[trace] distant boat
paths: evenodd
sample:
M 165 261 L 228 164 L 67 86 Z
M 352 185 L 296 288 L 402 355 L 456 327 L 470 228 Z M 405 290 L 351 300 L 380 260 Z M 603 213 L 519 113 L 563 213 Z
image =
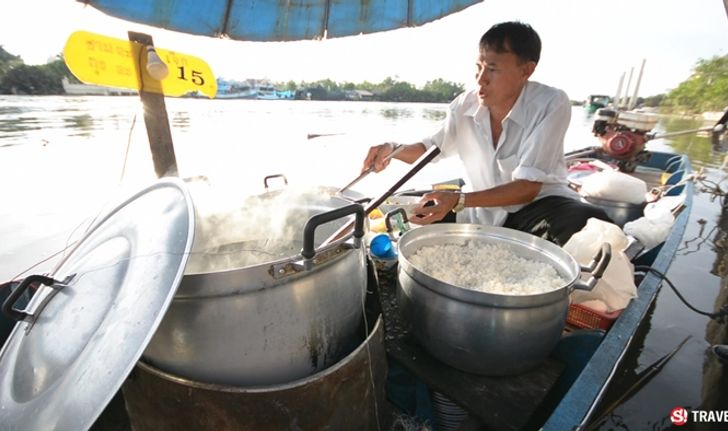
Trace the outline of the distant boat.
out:
M 218 92 L 216 98 L 221 99 L 246 99 L 269 100 L 276 100 L 293 99 L 294 92 L 289 91 L 278 91 L 273 84 L 266 80 L 258 80 L 250 79 L 243 81 L 237 81 L 227 80 L 218 78 Z
M 589 113 L 593 113 L 600 109 L 605 107 L 609 104 L 611 100 L 610 96 L 604 95 L 590 95 L 585 102 L 585 106 Z
M 78 83 L 71 83 L 68 79 L 68 77 L 63 77 L 61 82 L 66 95 L 101 95 L 105 96 L 116 95 L 134 95 L 138 94 L 136 91 L 132 90 L 123 89 Z
M 216 98 L 221 99 L 257 99 L 257 89 L 252 86 L 248 81 L 230 81 L 219 78 L 217 80 L 218 89 Z
M 257 99 L 266 100 L 278 100 L 277 92 L 274 86 L 270 84 L 265 83 L 261 83 L 257 89 Z

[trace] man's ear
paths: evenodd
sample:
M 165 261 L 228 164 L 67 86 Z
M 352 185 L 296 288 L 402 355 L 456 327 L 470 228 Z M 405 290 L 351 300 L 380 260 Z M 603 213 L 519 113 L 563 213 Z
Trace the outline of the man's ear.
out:
M 522 71 L 524 79 L 529 79 L 530 77 L 534 72 L 536 67 L 536 63 L 533 61 L 528 61 L 522 65 Z

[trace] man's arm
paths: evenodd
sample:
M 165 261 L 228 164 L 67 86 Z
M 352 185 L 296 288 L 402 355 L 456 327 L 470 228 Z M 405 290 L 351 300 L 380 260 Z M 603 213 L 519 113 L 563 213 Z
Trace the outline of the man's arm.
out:
M 380 172 L 388 166 L 390 160 L 384 160 L 394 149 L 394 143 L 387 143 L 371 147 L 367 155 L 363 164 L 362 171 L 363 172 L 373 166 L 375 172 Z M 405 147 L 397 153 L 393 158 L 397 159 L 410 164 L 416 161 L 426 151 L 424 143 L 416 143 L 403 146 Z
M 523 180 L 516 180 L 489 189 L 465 194 L 465 207 L 499 207 L 529 203 L 537 196 L 541 189 L 542 183 Z M 417 224 L 429 224 L 443 219 L 457 204 L 459 197 L 459 193 L 447 191 L 436 191 L 423 195 L 421 202 L 423 206 L 428 201 L 434 202 L 434 205 L 426 207 L 422 206 L 415 209 L 413 214 L 424 216 L 417 219 Z

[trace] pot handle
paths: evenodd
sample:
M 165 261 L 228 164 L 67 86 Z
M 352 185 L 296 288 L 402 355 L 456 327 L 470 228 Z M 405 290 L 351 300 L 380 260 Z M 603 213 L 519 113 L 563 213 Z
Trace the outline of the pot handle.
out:
M 28 276 L 20 283 L 16 289 L 11 292 L 2 305 L 2 313 L 11 319 L 18 321 L 24 321 L 32 316 L 31 314 L 26 312 L 15 309 L 14 306 L 17 301 L 30 286 L 37 282 L 51 287 L 57 281 L 50 277 L 36 274 Z
M 589 264 L 588 266 L 581 266 L 581 271 L 590 273 L 591 277 L 585 282 L 578 280 L 573 285 L 572 290 L 577 289 L 590 291 L 594 288 L 598 281 L 602 276 L 611 259 L 611 247 L 609 243 L 605 242 L 602 245 L 599 251 Z
M 287 178 L 282 174 L 272 174 L 274 175 L 269 175 L 265 177 L 264 178 L 264 186 L 266 190 L 266 192 L 269 188 L 269 180 L 276 178 L 282 178 L 284 182 L 284 185 L 287 186 L 288 184 Z
M 365 214 L 363 205 L 357 204 L 351 204 L 346 206 L 312 216 L 305 224 L 303 235 L 303 247 L 301 254 L 304 259 L 312 259 L 316 253 L 314 246 L 315 229 L 321 225 L 352 214 L 356 214 L 354 234 L 355 240 L 360 240 L 364 235 L 364 220 Z
M 394 227 L 392 223 L 392 218 L 397 215 L 401 215 L 402 219 L 402 225 L 398 226 L 404 228 L 400 230 L 400 235 L 405 231 L 409 229 L 408 216 L 407 218 L 406 212 L 403 208 L 399 207 L 385 214 L 385 225 L 388 233 L 390 237 L 394 237 L 393 236 Z

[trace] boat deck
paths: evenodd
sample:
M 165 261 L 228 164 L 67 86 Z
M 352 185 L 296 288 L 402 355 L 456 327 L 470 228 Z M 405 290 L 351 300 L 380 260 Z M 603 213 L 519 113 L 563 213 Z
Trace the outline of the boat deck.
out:
M 400 314 L 396 296 L 397 281 L 396 266 L 386 269 L 380 268 L 377 272 L 380 299 L 386 332 L 385 343 L 391 366 L 393 360 L 421 380 L 432 390 L 437 391 L 467 411 L 469 417 L 460 425 L 459 429 L 519 430 L 534 428 L 531 419 L 543 403 L 547 395 L 557 382 L 566 365 L 557 359 L 549 358 L 534 370 L 514 376 L 492 377 L 467 373 L 451 367 L 432 357 L 414 338 Z

